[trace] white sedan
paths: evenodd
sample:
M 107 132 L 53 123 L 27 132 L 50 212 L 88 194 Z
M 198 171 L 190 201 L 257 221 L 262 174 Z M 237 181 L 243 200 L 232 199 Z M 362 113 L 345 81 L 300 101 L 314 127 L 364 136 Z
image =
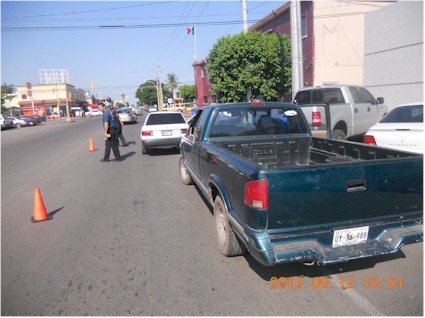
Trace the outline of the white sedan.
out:
M 181 141 L 182 136 L 186 135 L 188 130 L 188 125 L 183 115 L 179 112 L 153 112 L 149 113 L 142 127 L 140 136 L 142 144 L 142 154 L 148 154 L 152 148 L 167 148 L 178 147 Z
M 381 147 L 385 147 L 405 151 L 413 152 L 423 154 L 424 152 L 424 141 L 423 102 L 418 103 L 404 104 L 394 108 L 382 119 L 368 130 L 364 137 L 364 142 L 368 144 L 373 144 Z
M 93 116 L 102 116 L 102 112 L 98 109 L 93 109 L 91 110 L 87 112 L 86 111 L 86 116 L 92 117 Z

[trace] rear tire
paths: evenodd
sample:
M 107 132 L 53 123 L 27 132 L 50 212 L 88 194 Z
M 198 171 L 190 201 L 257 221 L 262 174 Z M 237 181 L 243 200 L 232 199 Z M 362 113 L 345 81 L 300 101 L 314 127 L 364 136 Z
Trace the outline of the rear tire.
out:
M 332 132 L 331 139 L 338 140 L 346 140 L 346 135 L 343 130 L 338 129 L 336 129 Z
M 228 212 L 224 203 L 219 195 L 217 195 L 214 202 L 214 215 L 216 230 L 216 241 L 220 251 L 226 256 L 239 256 L 243 254 L 244 250 L 241 246 L 229 222 L 228 217 Z
M 193 180 L 184 164 L 184 160 L 183 156 L 180 156 L 179 161 L 179 171 L 183 184 L 190 185 L 194 184 Z
M 22 124 L 18 123 L 14 126 L 19 129 L 20 127 L 21 129 L 21 125 Z

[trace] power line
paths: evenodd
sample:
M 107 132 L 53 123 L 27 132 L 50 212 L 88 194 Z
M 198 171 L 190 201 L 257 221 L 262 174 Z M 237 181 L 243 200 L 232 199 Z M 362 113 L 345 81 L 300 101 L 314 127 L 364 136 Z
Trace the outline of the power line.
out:
M 2 18 L 3 22 L 58 22 L 58 21 L 62 22 L 83 21 L 87 21 L 87 18 L 75 19 L 27 19 L 19 21 L 20 20 L 11 20 L 13 19 L 17 19 L 17 17 L 13 18 Z M 150 20 L 167 19 L 165 20 L 176 19 L 176 16 L 152 16 L 150 17 L 115 17 L 108 19 L 111 20 Z M 224 13 L 222 14 L 211 14 L 203 15 L 203 17 L 217 17 L 234 16 L 238 16 L 241 14 L 229 13 Z M 256 12 L 251 15 L 260 15 L 269 14 L 270 12 L 263 11 L 261 12 Z M 106 18 L 90 18 L 90 21 L 104 21 Z M 187 18 L 199 18 L 198 14 L 193 16 L 187 16 Z
M 128 25 L 106 25 L 84 26 L 61 26 L 43 27 L 39 26 L 21 27 L 2 27 L 1 30 L 9 32 L 18 31 L 56 31 L 79 30 L 99 30 L 122 29 L 141 29 L 162 28 L 179 27 L 184 26 L 188 24 L 193 25 L 210 26 L 240 24 L 243 22 L 240 20 L 234 20 L 232 21 L 214 21 L 202 22 L 168 23 L 150 24 Z M 249 23 L 255 23 L 260 20 L 248 20 Z

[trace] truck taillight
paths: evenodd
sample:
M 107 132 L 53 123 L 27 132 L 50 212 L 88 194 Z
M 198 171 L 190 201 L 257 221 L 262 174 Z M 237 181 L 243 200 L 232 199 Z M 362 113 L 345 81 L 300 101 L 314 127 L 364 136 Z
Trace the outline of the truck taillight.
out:
M 153 132 L 151 131 L 142 131 L 141 134 L 143 136 L 152 136 L 153 134 Z
M 376 144 L 376 142 L 374 137 L 370 135 L 365 135 L 364 138 L 364 143 L 369 144 L 377 145 Z
M 248 205 L 255 208 L 264 209 L 268 209 L 268 183 L 266 179 L 259 179 L 261 180 L 256 180 L 245 183 L 245 189 L 244 202 Z
M 181 134 L 182 134 L 186 135 L 188 130 L 186 129 L 181 129 Z
M 320 127 L 322 124 L 321 113 L 317 111 L 313 112 L 312 113 L 312 126 L 315 127 Z

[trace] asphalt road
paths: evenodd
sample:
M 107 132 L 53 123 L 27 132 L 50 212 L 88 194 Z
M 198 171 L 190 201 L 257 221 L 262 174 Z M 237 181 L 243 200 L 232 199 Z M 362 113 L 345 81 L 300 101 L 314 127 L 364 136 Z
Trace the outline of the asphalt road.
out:
M 374 315 L 423 315 L 423 243 L 405 246 L 399 254 L 322 267 L 308 267 L 297 263 L 264 268 L 249 256 L 226 258 L 217 250 L 214 239 L 212 210 L 202 198 L 196 187 L 181 184 L 177 169 L 178 151 L 162 150 L 150 155 L 142 155 L 139 137 L 141 123 L 125 126 L 124 133 L 131 146 L 121 149 L 124 162 L 100 163 L 104 149 L 100 118 L 81 118 L 74 122 L 52 121 L 39 126 L 1 132 L 2 185 L 1 218 L 2 243 L 1 302 L 2 315 L 104 316 L 117 315 L 242 315 L 246 316 L 257 315 L 346 315 L 351 316 Z M 48 212 L 54 219 L 34 224 L 29 220 L 33 216 L 34 190 L 39 187 Z M 90 137 L 98 151 L 88 152 Z

